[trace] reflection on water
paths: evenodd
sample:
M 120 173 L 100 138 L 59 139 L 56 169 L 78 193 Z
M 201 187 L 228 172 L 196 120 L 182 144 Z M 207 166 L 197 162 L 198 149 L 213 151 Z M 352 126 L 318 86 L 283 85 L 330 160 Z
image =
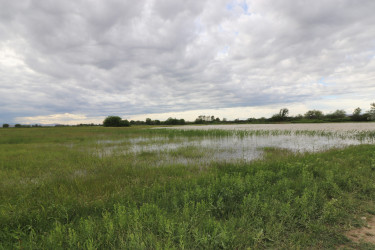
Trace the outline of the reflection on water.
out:
M 98 141 L 98 145 L 101 145 L 101 150 L 96 153 L 102 157 L 117 154 L 130 154 L 142 156 L 148 153 L 156 154 L 159 162 L 155 163 L 157 165 L 168 163 L 199 164 L 204 163 L 226 161 L 250 161 L 262 156 L 262 148 L 269 147 L 273 147 L 290 150 L 294 152 L 310 152 L 321 151 L 336 147 L 336 148 L 351 145 L 356 145 L 366 143 L 374 143 L 371 141 L 361 141 L 350 138 L 344 138 L 320 136 L 315 136 L 291 134 L 289 135 L 276 135 L 272 136 L 256 135 L 241 137 L 237 136 L 207 137 L 176 137 L 172 138 L 158 136 L 150 137 L 141 137 L 124 140 L 116 140 Z

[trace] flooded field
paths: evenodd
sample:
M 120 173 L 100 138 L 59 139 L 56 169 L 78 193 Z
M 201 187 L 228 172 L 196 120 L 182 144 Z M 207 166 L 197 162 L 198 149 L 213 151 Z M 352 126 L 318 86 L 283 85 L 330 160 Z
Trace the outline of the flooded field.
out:
M 193 126 L 172 127 L 172 129 L 156 129 L 154 133 L 147 136 L 137 137 L 120 140 L 102 140 L 97 142 L 96 154 L 102 157 L 108 157 L 114 154 L 142 158 L 143 154 L 155 155 L 154 165 L 172 164 L 208 164 L 214 162 L 250 161 L 262 157 L 264 149 L 269 147 L 284 149 L 294 152 L 314 152 L 323 151 L 332 148 L 340 148 L 351 145 L 366 144 L 374 144 L 375 133 L 370 129 L 374 124 L 351 124 L 285 124 L 247 125 L 225 125 Z
M 317 131 L 329 131 L 333 132 L 356 131 L 375 131 L 375 123 L 371 122 L 365 123 L 328 123 L 290 124 L 255 124 L 221 125 L 206 125 L 198 126 L 194 125 L 186 126 L 182 126 L 168 127 L 174 129 L 179 129 L 192 130 L 190 129 L 199 130 L 208 130 L 212 129 L 229 130 L 287 130 L 296 131 L 300 130 Z
M 155 129 L 151 126 L 133 126 L 129 128 L 81 127 L 25 128 L 0 129 L 0 249 L 66 249 L 154 249 L 158 248 L 195 249 L 336 249 L 343 246 L 353 249 L 375 249 L 373 245 L 364 245 L 373 232 L 359 228 L 366 225 L 375 214 L 375 130 L 308 130 L 304 127 L 296 129 L 287 126 L 282 130 L 280 125 L 260 126 L 250 130 L 237 129 L 242 126 L 198 130 L 187 127 L 180 129 Z

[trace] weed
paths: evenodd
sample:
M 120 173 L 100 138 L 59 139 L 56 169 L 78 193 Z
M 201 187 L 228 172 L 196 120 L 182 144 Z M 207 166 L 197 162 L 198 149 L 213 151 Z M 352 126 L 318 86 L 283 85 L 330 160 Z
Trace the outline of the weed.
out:
M 132 145 L 139 143 L 144 147 L 153 146 L 158 147 L 164 143 L 175 143 L 183 139 L 190 142 L 213 138 L 260 136 L 285 136 L 298 135 L 337 137 L 336 133 L 292 131 L 188 131 L 156 129 L 82 127 L 78 128 L 52 128 L 1 130 L 0 142 L 0 248 L 65 249 L 96 249 L 205 248 L 241 248 L 330 248 L 349 243 L 342 232 L 351 225 L 361 225 L 357 218 L 367 213 L 374 213 L 375 186 L 374 155 L 375 145 L 368 144 L 331 149 L 323 152 L 294 152 L 273 147 L 264 148 L 263 157 L 250 161 L 218 161 L 207 156 L 213 154 L 212 147 L 205 148 L 198 145 L 190 145 L 169 150 L 128 152 Z M 118 153 L 101 156 L 92 153 L 92 149 L 104 150 L 109 145 L 113 146 L 117 143 L 97 143 L 104 140 L 121 141 Z M 188 163 L 162 161 L 170 157 L 190 159 Z M 360 133 L 361 138 L 370 138 L 372 133 Z M 139 138 L 152 138 L 140 142 Z M 360 243 L 368 247 L 373 245 Z M 203 163 L 202 158 L 209 159 Z

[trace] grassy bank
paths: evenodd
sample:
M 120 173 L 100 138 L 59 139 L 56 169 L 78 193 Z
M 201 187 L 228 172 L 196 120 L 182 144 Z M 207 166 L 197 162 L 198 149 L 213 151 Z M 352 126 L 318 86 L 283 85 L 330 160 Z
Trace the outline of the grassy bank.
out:
M 82 127 L 78 128 L 52 128 L 0 129 L 0 248 L 52 249 L 67 248 L 99 249 L 180 248 L 331 248 L 341 245 L 359 247 L 344 237 L 343 232 L 352 227 L 365 225 L 360 216 L 375 215 L 375 145 L 361 145 L 319 153 L 293 154 L 287 151 L 270 148 L 265 149 L 264 159 L 251 162 L 218 162 L 207 165 L 195 164 L 166 164 L 155 168 L 154 163 L 161 156 L 153 152 L 141 152 L 130 154 L 115 153 L 104 157 L 99 153 L 112 143 L 101 145 L 98 141 L 119 140 L 125 146 L 133 139 L 141 137 L 166 137 L 172 142 L 182 136 L 215 136 L 214 132 L 197 131 L 191 132 L 121 128 Z M 204 156 L 197 148 L 172 152 L 194 159 Z M 361 247 L 372 247 L 362 242 Z

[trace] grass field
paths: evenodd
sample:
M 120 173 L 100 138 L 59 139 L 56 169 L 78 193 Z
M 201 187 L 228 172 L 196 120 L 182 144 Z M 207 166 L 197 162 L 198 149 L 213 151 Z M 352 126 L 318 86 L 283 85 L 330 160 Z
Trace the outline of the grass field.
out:
M 68 127 L 58 128 L 0 129 L 0 249 L 152 249 L 156 248 L 199 249 L 290 248 L 334 248 L 339 247 L 371 249 L 375 246 L 365 242 L 353 243 L 344 234 L 347 230 L 366 225 L 361 218 L 375 216 L 375 144 L 370 144 L 331 149 L 323 152 L 294 153 L 285 149 L 269 147 L 262 149 L 264 157 L 251 161 L 230 161 L 202 160 L 212 153 L 208 148 L 204 150 L 195 144 L 163 150 L 132 150 L 132 144 L 158 148 L 162 145 L 221 136 L 249 136 L 250 132 L 210 131 L 190 131 L 138 128 Z M 361 139 L 375 137 L 373 132 L 356 134 Z M 292 132 L 258 132 L 251 133 L 287 134 Z M 315 136 L 315 132 L 298 132 Z M 336 136 L 331 133 L 320 136 Z M 183 161 L 169 159 L 188 159 Z

